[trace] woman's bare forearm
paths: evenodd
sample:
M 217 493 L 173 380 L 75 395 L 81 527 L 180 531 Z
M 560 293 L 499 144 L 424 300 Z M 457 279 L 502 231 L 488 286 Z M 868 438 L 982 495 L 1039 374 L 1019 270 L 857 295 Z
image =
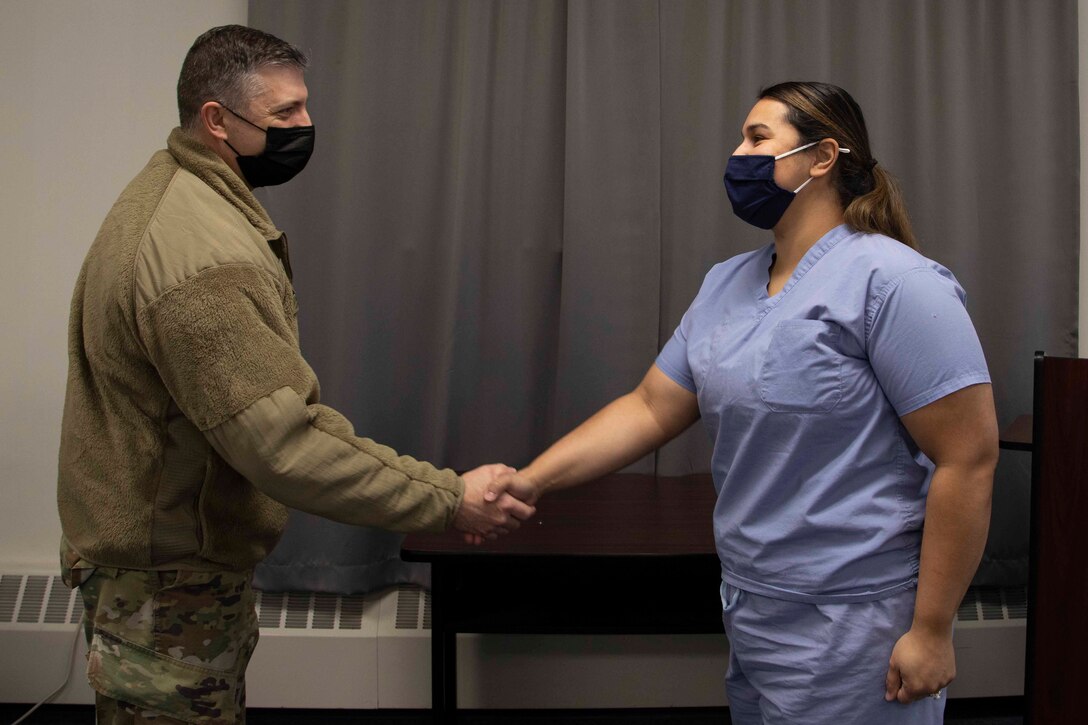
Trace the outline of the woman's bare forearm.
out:
M 572 486 L 595 479 L 626 466 L 659 447 L 680 433 L 699 417 L 696 397 L 666 377 L 653 366 L 638 388 L 610 403 L 554 444 L 519 473 L 533 481 L 541 492 Z
M 938 466 L 933 476 L 927 501 L 914 620 L 914 625 L 936 634 L 950 634 L 954 616 L 975 573 L 985 547 L 990 519 L 993 467 L 986 462 L 970 467 Z

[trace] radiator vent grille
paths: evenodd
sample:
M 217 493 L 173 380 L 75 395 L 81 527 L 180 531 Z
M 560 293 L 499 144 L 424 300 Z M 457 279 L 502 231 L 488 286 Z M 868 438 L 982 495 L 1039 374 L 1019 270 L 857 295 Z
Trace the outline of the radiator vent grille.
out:
M 358 630 L 362 628 L 362 619 L 366 601 L 362 596 L 353 595 L 351 596 L 345 596 L 340 599 L 341 611 L 340 629 L 347 629 Z
M 79 624 L 83 611 L 82 599 L 78 590 L 70 590 L 59 576 L 41 575 L 1 575 L 0 580 L 0 624 Z
M 297 629 L 358 630 L 362 628 L 363 619 L 368 610 L 374 603 L 363 595 L 340 595 L 324 593 L 291 592 L 287 593 L 257 592 L 257 608 L 259 626 L 263 629 Z M 403 584 L 397 587 L 397 599 L 394 629 L 430 630 L 431 626 L 431 594 L 417 585 Z
M 255 608 L 261 629 L 314 630 L 361 630 L 369 607 L 377 605 L 377 599 L 371 600 L 361 595 L 340 595 L 328 593 L 296 592 L 282 593 L 257 591 Z M 1 575 L 0 580 L 0 624 L 78 624 L 83 611 L 82 599 L 78 589 L 70 590 L 57 575 Z M 430 629 L 431 615 L 430 594 L 417 585 L 403 584 L 397 590 L 396 629 Z
M 361 595 L 340 595 L 328 593 L 296 592 L 282 593 L 257 591 L 256 607 L 260 629 L 358 630 L 362 628 L 363 614 L 369 602 Z
M 424 609 L 422 627 L 426 630 L 430 630 L 432 626 L 432 618 L 431 595 L 430 591 L 424 591 Z
M 290 629 L 308 629 L 314 609 L 311 605 L 313 597 L 309 594 L 297 592 L 287 594 L 287 608 L 284 620 L 285 628 Z
M 1027 618 L 1027 599 L 1026 588 L 970 587 L 967 592 L 957 612 L 957 621 L 964 622 L 1007 620 L 1023 620 Z
M 0 577 L 0 622 L 11 622 L 18 601 L 20 586 L 23 578 L 9 575 Z
M 395 629 L 424 630 L 431 630 L 431 602 L 430 593 L 417 585 L 403 584 L 398 587 L 398 594 L 395 621 L 394 625 Z
M 420 611 L 420 594 L 418 590 L 403 590 L 399 591 L 395 619 L 395 629 L 417 629 Z
M 276 629 L 281 628 L 284 611 L 284 603 L 285 595 L 281 593 L 267 592 L 257 592 L 256 599 L 256 609 L 258 617 L 258 624 L 261 629 Z
M 312 627 L 316 629 L 328 630 L 335 629 L 337 606 L 337 598 L 329 595 L 320 595 L 315 598 L 313 610 Z
M 293 592 L 289 593 L 257 592 L 256 605 L 259 627 L 265 629 L 360 630 L 367 607 L 376 604 L 361 595 L 341 595 L 326 593 Z M 78 624 L 83 611 L 82 600 L 78 589 L 70 590 L 57 575 L 1 575 L 0 580 L 0 624 Z M 1027 595 L 1025 587 L 970 587 L 957 612 L 957 622 L 1025 620 L 1027 615 Z M 432 625 L 431 593 L 414 584 L 401 584 L 397 589 L 395 628 L 430 630 Z

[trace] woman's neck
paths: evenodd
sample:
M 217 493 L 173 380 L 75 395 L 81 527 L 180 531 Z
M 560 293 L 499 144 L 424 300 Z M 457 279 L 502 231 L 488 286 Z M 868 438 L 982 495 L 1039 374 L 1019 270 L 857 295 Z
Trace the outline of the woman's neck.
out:
M 770 272 L 768 291 L 771 295 L 777 294 L 792 275 L 797 266 L 806 253 L 829 231 L 844 222 L 842 210 L 835 205 L 820 204 L 818 205 L 804 205 L 810 208 L 790 208 L 787 213 L 773 231 L 775 238 L 775 260 Z M 799 213 L 791 215 L 795 211 Z

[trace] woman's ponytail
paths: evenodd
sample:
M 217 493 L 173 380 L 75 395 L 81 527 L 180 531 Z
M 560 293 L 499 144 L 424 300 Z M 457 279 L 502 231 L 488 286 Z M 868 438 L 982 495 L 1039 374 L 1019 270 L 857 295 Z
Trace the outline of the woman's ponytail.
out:
M 899 241 L 917 251 L 918 247 L 900 187 L 893 175 L 875 164 L 868 172 L 872 177 L 871 190 L 849 199 L 844 212 L 844 221 L 858 231 L 869 233 L 879 233 Z

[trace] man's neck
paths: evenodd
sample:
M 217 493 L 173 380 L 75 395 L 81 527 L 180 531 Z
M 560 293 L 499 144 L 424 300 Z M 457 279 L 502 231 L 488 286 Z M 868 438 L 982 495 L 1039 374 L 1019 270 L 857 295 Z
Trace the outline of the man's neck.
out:
M 238 178 L 246 183 L 247 188 L 252 189 L 241 172 L 236 160 L 236 156 L 223 141 L 213 136 L 205 129 L 205 128 L 201 127 L 194 131 L 186 131 L 215 154 L 221 158 Z

